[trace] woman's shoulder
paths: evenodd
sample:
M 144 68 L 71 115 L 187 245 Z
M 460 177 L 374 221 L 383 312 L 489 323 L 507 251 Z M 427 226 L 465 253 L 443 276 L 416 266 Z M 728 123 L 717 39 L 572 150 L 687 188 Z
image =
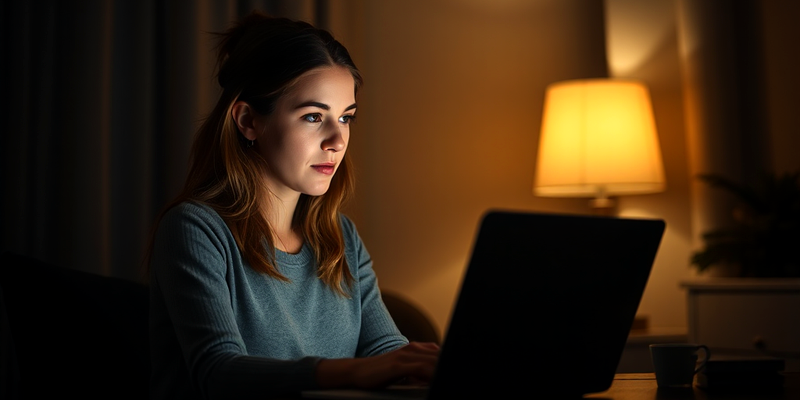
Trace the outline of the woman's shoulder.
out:
M 167 212 L 167 214 L 188 215 L 202 215 L 207 216 L 218 215 L 214 209 L 210 206 L 206 204 L 189 200 L 187 200 L 176 204 L 170 208 Z
M 185 201 L 175 205 L 166 211 L 162 219 L 162 224 L 175 225 L 198 224 L 212 226 L 225 226 L 225 222 L 217 212 L 213 208 L 206 204 L 192 201 Z
M 349 237 L 357 234 L 357 229 L 355 224 L 352 219 L 348 216 L 344 214 L 340 213 L 339 216 L 341 228 L 343 233 L 345 237 Z
M 355 222 L 351 218 L 343 214 L 339 214 L 341 229 L 347 251 L 352 251 L 359 252 L 364 251 L 364 247 L 362 239 L 359 234 Z

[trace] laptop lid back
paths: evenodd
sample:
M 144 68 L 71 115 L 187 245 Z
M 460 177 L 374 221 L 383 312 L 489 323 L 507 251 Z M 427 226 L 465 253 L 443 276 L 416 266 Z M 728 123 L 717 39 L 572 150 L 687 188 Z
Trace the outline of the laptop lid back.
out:
M 490 210 L 481 219 L 468 265 L 443 343 L 435 377 L 430 388 L 429 399 L 490 396 L 497 398 L 537 392 L 546 393 L 553 387 L 567 398 L 606 390 L 610 387 L 651 270 L 665 227 L 664 220 L 613 218 L 607 217 Z

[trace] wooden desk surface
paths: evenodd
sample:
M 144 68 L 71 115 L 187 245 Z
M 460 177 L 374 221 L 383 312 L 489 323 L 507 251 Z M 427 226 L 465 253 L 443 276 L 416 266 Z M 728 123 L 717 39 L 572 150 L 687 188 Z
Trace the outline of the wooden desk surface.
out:
M 658 390 L 654 373 L 634 374 L 617 374 L 611 387 L 608 391 L 585 396 L 586 399 L 633 400 L 736 400 L 781 400 L 785 399 L 800 400 L 800 372 L 786 372 L 784 388 L 764 393 L 749 391 L 708 391 L 696 386 L 690 389 L 672 391 Z

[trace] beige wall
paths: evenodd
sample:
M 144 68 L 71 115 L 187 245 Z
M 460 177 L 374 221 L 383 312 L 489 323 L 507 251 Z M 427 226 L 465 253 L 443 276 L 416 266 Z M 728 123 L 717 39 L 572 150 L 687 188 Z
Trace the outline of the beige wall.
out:
M 353 217 L 372 256 L 382 289 L 402 293 L 432 317 L 441 332 L 445 332 L 480 216 L 489 207 L 590 214 L 587 200 L 539 198 L 532 194 L 533 173 L 545 85 L 559 80 L 610 75 L 642 79 L 650 87 L 665 165 L 667 190 L 663 193 L 622 198 L 619 202 L 619 215 L 664 218 L 668 227 L 638 313 L 649 317 L 651 327 L 686 328 L 685 295 L 678 282 L 695 276 L 688 263 L 693 244 L 684 111 L 674 0 L 393 0 L 333 0 L 333 32 L 348 46 L 365 76 L 366 85 L 359 97 L 359 119 L 355 126 L 350 149 L 357 167 L 357 196 L 346 212 Z M 498 266 L 497 274 L 503 279 L 514 279 L 514 271 Z M 778 120 L 778 124 L 796 126 L 796 113 Z M 779 143 L 798 143 L 793 135 Z
M 686 311 L 685 294 L 679 285 L 680 281 L 693 277 L 695 272 L 688 267 L 692 248 L 692 236 L 689 195 L 689 174 L 687 162 L 680 66 L 675 4 L 673 0 L 657 0 L 644 2 L 633 0 L 606 0 L 606 17 L 607 47 L 610 75 L 644 80 L 650 88 L 666 173 L 667 187 L 665 192 L 652 195 L 620 198 L 620 214 L 664 218 L 667 223 L 667 228 L 639 309 L 639 314 L 649 317 L 651 326 L 661 328 L 686 328 Z
M 541 198 L 532 195 L 534 165 L 545 85 L 558 80 L 607 75 L 604 1 L 548 0 L 456 1 L 394 0 L 355 2 L 364 8 L 344 23 L 330 27 L 349 46 L 367 81 L 359 100 L 359 116 L 350 149 L 358 167 L 357 199 L 347 211 L 353 217 L 372 256 L 382 289 L 402 293 L 430 315 L 443 333 L 446 328 L 480 216 L 488 208 L 589 213 L 588 200 Z M 688 275 L 685 205 L 685 177 L 674 177 L 685 172 L 677 87 L 670 78 L 660 78 L 655 62 L 675 56 L 674 31 L 667 32 L 667 43 L 659 42 L 630 76 L 659 80 L 651 87 L 666 163 L 668 191 L 663 194 L 631 197 L 620 202 L 620 212 L 625 215 L 645 215 L 668 219 L 668 231 L 640 310 L 657 326 L 685 327 L 685 307 L 676 281 Z M 498 266 L 498 275 L 514 280 L 514 271 Z M 674 75 L 677 61 L 673 59 L 667 73 Z

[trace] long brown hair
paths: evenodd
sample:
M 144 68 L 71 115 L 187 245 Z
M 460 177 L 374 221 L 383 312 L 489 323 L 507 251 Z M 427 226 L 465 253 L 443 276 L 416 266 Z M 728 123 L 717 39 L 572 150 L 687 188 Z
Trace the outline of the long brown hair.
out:
M 248 148 L 231 115 L 233 104 L 239 100 L 246 101 L 258 114 L 269 115 L 274 111 L 276 101 L 307 71 L 324 66 L 338 65 L 348 68 L 354 79 L 356 92 L 362 83 L 362 78 L 345 47 L 324 30 L 316 28 L 305 22 L 273 17 L 254 11 L 237 22 L 224 32 L 218 33 L 217 79 L 223 91 L 215 107 L 206 118 L 196 133 L 191 151 L 190 169 L 182 192 L 164 208 L 158 220 L 171 208 L 185 201 L 192 201 L 208 205 L 218 212 L 230 229 L 242 254 L 253 269 L 280 280 L 288 281 L 275 267 L 275 247 L 269 222 L 260 211 L 259 203 L 272 198 L 262 178 L 267 165 L 254 148 Z M 318 264 L 318 277 L 339 294 L 345 296 L 353 281 L 344 254 L 344 239 L 340 228 L 339 211 L 353 191 L 354 181 L 350 159 L 346 152 L 327 192 L 320 196 L 301 195 L 293 218 L 304 239 L 314 251 Z M 147 265 L 152 250 L 148 250 Z

